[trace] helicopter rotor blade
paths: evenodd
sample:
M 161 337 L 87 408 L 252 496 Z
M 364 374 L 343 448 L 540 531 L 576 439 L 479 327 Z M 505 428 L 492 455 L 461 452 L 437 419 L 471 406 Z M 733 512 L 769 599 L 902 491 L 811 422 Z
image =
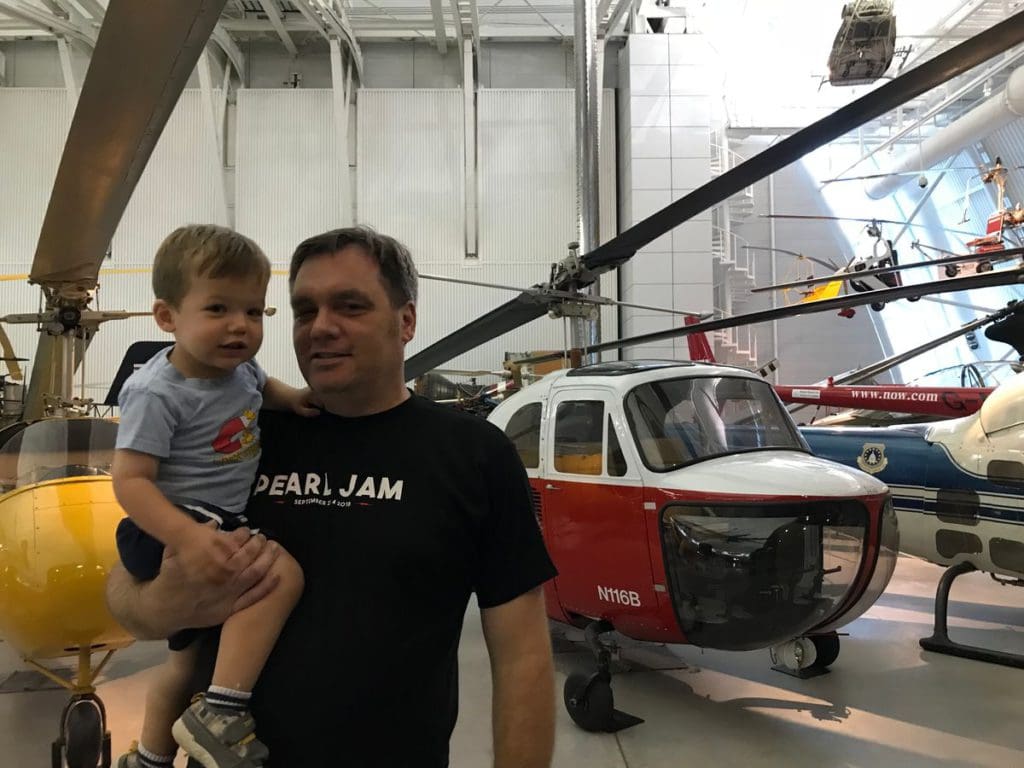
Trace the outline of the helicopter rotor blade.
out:
M 859 271 L 840 272 L 831 275 L 754 288 L 750 290 L 752 294 L 814 285 L 837 281 L 849 281 L 884 274 L 928 267 L 933 267 L 978 261 L 997 262 L 1024 256 L 1024 248 L 1016 248 L 985 254 L 974 254 L 954 255 L 928 261 L 867 269 Z
M 978 172 L 978 168 L 971 166 L 956 166 L 952 167 L 939 169 L 928 169 L 917 171 L 906 171 L 891 173 L 878 173 L 855 176 L 848 176 L 826 179 L 819 181 L 822 185 L 839 182 L 863 180 L 869 180 L 894 176 L 923 176 L 945 173 L 949 171 L 968 170 Z
M 1005 318 L 1021 313 L 1024 309 L 1024 304 L 1012 303 L 1007 307 L 993 312 L 984 317 L 966 323 L 958 328 L 904 352 L 893 355 L 866 367 L 834 378 L 833 384 L 857 384 L 873 378 L 909 360 L 990 323 L 995 323 Z
M 73 118 L 43 223 L 30 274 L 30 281 L 77 297 L 96 286 L 97 274 L 125 208 L 172 111 L 225 5 L 225 0 L 166 0 L 141 3 L 131 0 L 110 0 L 107 8 Z
M 525 292 L 422 350 L 405 361 L 405 380 L 409 381 L 418 377 L 463 353 L 545 315 L 547 311 L 547 303 L 540 300 L 535 294 Z
M 639 249 L 702 212 L 714 207 L 745 188 L 790 164 L 810 152 L 1024 41 L 1024 11 L 1020 11 L 1005 20 L 948 50 L 743 162 L 624 231 L 580 258 L 584 273 L 571 276 L 569 284 L 557 284 L 551 287 L 561 290 L 589 285 L 604 272 L 618 267 L 633 257 Z M 406 361 L 406 376 L 410 378 L 437 367 L 477 346 L 543 315 L 543 307 L 526 303 L 521 295 L 436 342 Z
M 1008 49 L 1024 41 L 1024 10 L 1014 15 L 874 90 L 740 164 L 621 233 L 582 258 L 584 266 L 591 271 L 616 267 L 630 258 L 641 248 L 680 224 L 727 199 L 743 189 L 788 165 L 808 153 L 895 108 Z
M 821 259 L 803 254 L 798 252 L 786 249 L 763 246 L 756 246 L 744 245 L 743 248 L 747 250 L 755 250 L 786 253 L 799 259 L 804 259 L 829 269 L 836 270 L 841 268 L 829 259 Z
M 16 355 L 12 344 L 2 324 L 0 324 L 0 347 L 3 353 L 3 360 L 6 365 L 8 373 L 8 377 L 15 381 L 22 381 L 23 377 L 23 373 L 20 366 L 20 360 Z
M 845 221 L 872 224 L 889 224 L 903 226 L 916 226 L 921 227 L 924 225 L 916 225 L 910 222 L 876 218 L 843 217 L 839 216 L 795 214 L 759 214 L 759 218 L 802 220 Z
M 653 343 L 701 332 L 707 333 L 734 327 L 773 321 L 795 316 L 864 305 L 876 302 L 890 302 L 895 300 L 956 291 L 1015 284 L 1024 282 L 1024 267 L 1011 270 L 994 271 L 964 277 L 846 295 L 817 301 L 793 304 L 788 306 L 756 311 L 719 319 L 703 321 L 698 323 L 588 346 L 588 351 L 597 352 Z M 564 351 L 519 360 L 520 363 L 537 363 L 553 361 L 564 357 Z

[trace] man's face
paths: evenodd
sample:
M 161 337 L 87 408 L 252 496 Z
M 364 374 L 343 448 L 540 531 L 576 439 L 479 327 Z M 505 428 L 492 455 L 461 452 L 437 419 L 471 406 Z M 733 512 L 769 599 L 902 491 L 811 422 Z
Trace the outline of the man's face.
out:
M 393 306 L 383 282 L 377 262 L 359 246 L 349 246 L 333 254 L 315 256 L 306 260 L 297 272 L 291 293 L 294 318 L 293 341 L 298 364 L 305 379 L 314 392 L 324 398 L 340 395 L 355 397 L 363 401 L 372 400 L 375 392 L 389 390 L 403 384 L 404 347 L 413 337 L 415 330 L 415 307 L 411 302 L 397 308 Z

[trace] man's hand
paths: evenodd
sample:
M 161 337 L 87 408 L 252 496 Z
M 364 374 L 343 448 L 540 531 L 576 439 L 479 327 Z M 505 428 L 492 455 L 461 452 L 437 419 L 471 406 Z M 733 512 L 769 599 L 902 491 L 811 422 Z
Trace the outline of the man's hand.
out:
M 240 529 L 230 533 L 216 532 L 232 542 L 235 548 L 228 562 L 232 576 L 221 584 L 210 583 L 185 568 L 180 557 L 172 551 L 165 551 L 160 573 L 154 581 L 139 583 L 118 564 L 109 574 L 107 586 L 107 604 L 111 613 L 119 623 L 140 639 L 161 639 L 185 628 L 220 625 L 233 613 L 248 607 L 266 596 L 277 584 L 269 574 L 271 566 L 281 552 L 280 546 L 261 535 L 252 536 L 248 529 Z
M 165 556 L 170 549 L 180 560 L 184 571 L 194 575 L 211 584 L 220 585 L 225 583 L 235 575 L 229 560 L 243 543 L 207 524 L 195 523 L 184 528 L 181 538 L 165 550 Z

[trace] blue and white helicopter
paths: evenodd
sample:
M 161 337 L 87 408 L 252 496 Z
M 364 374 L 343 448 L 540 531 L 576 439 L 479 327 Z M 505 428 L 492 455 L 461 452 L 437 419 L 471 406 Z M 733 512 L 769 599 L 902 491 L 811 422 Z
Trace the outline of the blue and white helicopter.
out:
M 927 650 L 1023 668 L 1023 655 L 981 648 L 951 641 L 947 629 L 948 590 L 959 575 L 976 570 L 986 572 L 1002 584 L 1024 587 L 1024 372 L 1000 384 L 975 414 L 961 418 L 929 423 L 878 428 L 802 427 L 801 431 L 815 455 L 852 466 L 874 475 L 889 486 L 898 518 L 901 551 L 947 567 L 936 593 L 934 634 L 920 643 Z M 1011 343 L 1022 356 L 1022 314 L 1013 312 L 1006 324 L 994 324 L 986 333 L 990 338 Z

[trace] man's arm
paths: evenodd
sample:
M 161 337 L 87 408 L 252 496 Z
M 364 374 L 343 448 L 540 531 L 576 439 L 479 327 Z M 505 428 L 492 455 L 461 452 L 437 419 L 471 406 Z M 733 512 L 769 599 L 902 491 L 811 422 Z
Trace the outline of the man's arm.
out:
M 494 745 L 494 768 L 549 768 L 552 758 L 554 739 L 554 714 L 555 702 L 552 654 L 542 589 L 538 587 L 506 603 L 481 610 L 481 621 L 490 659 L 493 685 L 492 718 Z
M 179 559 L 172 551 L 166 551 L 159 575 L 150 582 L 138 582 L 118 563 L 108 576 L 106 588 L 107 606 L 114 618 L 126 629 L 139 639 L 161 639 L 185 628 L 220 625 L 233 613 L 255 603 L 271 591 L 276 584 L 267 573 L 281 550 L 277 543 L 268 541 L 261 535 L 251 536 L 245 528 L 228 533 L 217 533 L 232 538 L 237 549 L 229 560 L 232 577 L 223 583 L 213 583 L 183 569 Z

